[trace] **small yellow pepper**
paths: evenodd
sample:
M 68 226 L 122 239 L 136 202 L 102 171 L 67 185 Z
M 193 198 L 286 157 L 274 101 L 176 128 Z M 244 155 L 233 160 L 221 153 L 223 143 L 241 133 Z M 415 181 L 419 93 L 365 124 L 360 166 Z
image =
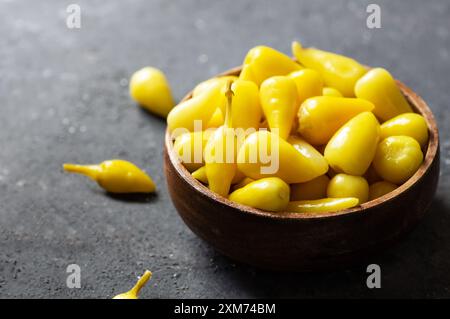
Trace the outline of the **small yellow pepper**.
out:
M 324 96 L 339 97 L 343 97 L 343 96 L 337 89 L 329 87 L 324 87 L 322 91 L 322 95 Z
M 233 97 L 231 110 L 232 124 L 234 128 L 241 128 L 245 130 L 251 128 L 258 129 L 259 124 L 263 113 L 261 108 L 259 96 L 259 90 L 254 82 L 242 80 L 235 80 L 232 85 Z
M 421 146 L 421 148 L 425 146 L 428 140 L 428 127 L 424 117 L 418 114 L 414 113 L 404 113 L 393 118 L 383 123 L 380 128 L 380 135 L 381 139 L 391 136 L 405 135 L 413 138 L 417 140 Z
M 269 177 L 258 180 L 252 182 L 230 194 L 229 199 L 232 201 L 245 205 L 264 210 L 276 212 L 284 210 L 289 202 L 290 192 L 289 185 L 279 178 L 273 177 Z
M 351 198 L 327 198 L 315 200 L 293 201 L 288 204 L 286 211 L 298 213 L 320 213 L 335 212 L 357 206 L 359 204 L 359 200 L 356 198 L 349 197 Z
M 211 78 L 198 84 L 194 89 L 192 93 L 193 97 L 197 96 L 214 87 L 218 84 L 222 87 L 225 88 L 227 84 L 230 80 L 233 81 L 237 80 L 239 78 L 236 76 L 229 75 L 231 76 L 222 76 Z
M 314 200 L 324 198 L 326 197 L 327 189 L 328 184 L 330 180 L 327 175 L 322 175 L 310 181 L 304 183 L 292 184 L 290 185 L 291 189 L 290 198 L 291 201 L 310 200 Z
M 171 132 L 178 128 L 185 129 L 192 132 L 195 127 L 195 121 L 201 121 L 203 130 L 205 128 L 218 107 L 222 107 L 224 104 L 222 100 L 223 88 L 220 83 L 215 83 L 214 85 L 197 96 L 191 98 L 177 105 L 171 110 L 167 117 L 167 122 L 170 133 Z
M 140 277 L 138 281 L 134 287 L 129 291 L 125 293 L 120 294 L 112 298 L 115 299 L 138 299 L 138 295 L 143 286 L 145 285 L 152 276 L 152 273 L 148 270 L 146 270 L 143 275 L 144 276 Z
M 392 183 L 400 185 L 410 178 L 417 170 L 422 163 L 423 159 L 423 154 L 419 144 L 416 140 L 408 136 L 392 136 L 386 138 L 379 143 L 373 163 L 374 167 L 377 172 L 383 179 Z
M 341 55 L 312 48 L 303 48 L 299 42 L 294 41 L 292 44 L 292 50 L 294 55 L 301 64 L 308 68 L 317 70 L 323 77 L 325 85 L 336 89 L 347 97 L 354 97 L 354 86 L 357 80 L 367 72 L 366 68 L 353 59 Z
M 269 78 L 262 83 L 260 89 L 260 98 L 265 117 L 267 120 L 271 131 L 278 128 L 280 138 L 286 139 L 290 133 L 298 107 L 298 100 L 297 87 L 294 80 L 286 76 L 276 76 Z
M 362 99 L 324 96 L 320 96 L 307 99 L 301 106 L 298 113 L 299 123 L 298 131 L 309 143 L 316 145 L 326 144 L 336 132 L 341 127 L 348 121 L 355 116 L 360 113 L 373 110 L 374 106 L 369 102 Z
M 198 169 L 193 172 L 192 171 L 192 176 L 204 184 L 208 184 L 208 181 L 206 173 L 206 168 L 207 167 L 203 166 Z M 246 179 L 245 175 L 241 172 L 237 170 L 233 178 L 231 183 L 234 184 L 239 183 L 239 184 L 245 179 Z
M 353 197 L 358 198 L 360 204 L 366 202 L 369 196 L 369 186 L 365 178 L 359 176 L 355 176 L 344 174 L 338 174 L 332 178 L 328 185 L 327 192 L 327 197 L 332 198 L 336 198 Z
M 371 70 L 360 79 L 358 81 L 355 86 L 355 95 L 360 98 L 365 99 L 373 103 L 375 107 L 374 114 L 383 121 L 387 121 L 396 116 L 403 113 L 413 112 L 409 104 L 401 92 L 394 79 L 390 73 L 386 70 L 381 68 L 376 68 Z
M 369 200 L 372 200 L 380 197 L 391 192 L 397 188 L 397 185 L 394 184 L 386 181 L 380 181 L 370 185 L 369 190 Z
M 204 160 L 203 156 L 206 145 L 211 135 L 214 130 L 210 129 L 205 131 L 199 131 L 181 134 L 175 140 L 174 145 L 174 149 L 177 154 L 179 158 L 188 171 L 192 172 L 204 165 Z
M 366 172 L 370 165 L 374 157 L 379 139 L 380 126 L 374 115 L 370 112 L 363 112 L 353 118 L 338 130 L 328 143 L 325 149 L 325 157 L 331 167 L 337 172 L 360 176 Z
M 155 191 L 156 187 L 154 183 L 150 177 L 135 165 L 129 162 L 121 160 L 109 160 L 97 165 L 88 165 L 66 164 L 63 165 L 64 171 L 86 175 L 95 181 L 108 192 L 113 193 L 150 193 Z
M 258 46 L 251 49 L 247 54 L 244 60 L 243 67 L 239 79 L 252 81 L 259 86 L 265 80 L 270 77 L 280 75 L 286 75 L 294 71 L 299 70 L 302 68 L 299 64 L 295 62 L 288 56 L 272 48 L 265 46 Z
M 131 97 L 144 108 L 154 113 L 163 117 L 166 117 L 175 104 L 171 92 L 170 87 L 164 74 L 158 69 L 150 67 L 146 67 L 139 70 L 133 74 L 130 80 L 129 88 Z
M 277 135 L 267 131 L 257 131 L 246 138 L 239 150 L 237 161 L 239 170 L 247 176 L 257 180 L 266 177 L 279 177 L 287 183 L 300 183 L 309 181 L 326 173 L 328 169 L 328 165 L 325 159 L 315 148 L 303 141 L 303 143 L 297 142 L 296 146 L 292 145 Z
M 237 139 L 232 124 L 231 112 L 233 91 L 232 90 L 232 81 L 229 81 L 225 94 L 227 99 L 226 108 L 225 121 L 224 125 L 219 128 L 213 133 L 209 139 L 205 149 L 205 166 L 209 189 L 214 192 L 224 197 L 228 195 L 232 181 L 237 171 L 236 159 L 237 147 Z
M 308 98 L 322 95 L 323 81 L 321 75 L 317 71 L 310 69 L 303 69 L 290 73 L 289 76 L 292 80 L 293 79 L 297 87 L 299 105 Z

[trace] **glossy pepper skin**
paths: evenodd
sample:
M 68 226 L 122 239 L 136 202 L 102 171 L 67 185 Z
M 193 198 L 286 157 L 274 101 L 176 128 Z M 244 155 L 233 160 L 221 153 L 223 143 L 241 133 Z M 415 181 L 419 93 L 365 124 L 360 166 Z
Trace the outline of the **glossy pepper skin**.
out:
M 152 276 L 152 273 L 148 270 L 146 270 L 142 276 L 131 290 L 125 293 L 120 294 L 112 298 L 115 299 L 138 299 L 138 297 L 139 293 L 142 288 L 148 281 Z
M 423 154 L 419 144 L 416 140 L 408 136 L 392 136 L 386 138 L 379 143 L 373 163 L 375 170 L 383 179 L 392 183 L 400 185 L 412 177 L 423 162 Z
M 343 97 L 343 96 L 337 89 L 329 87 L 324 87 L 322 91 L 322 95 L 325 96 L 339 97 Z
M 245 130 L 251 128 L 258 129 L 259 124 L 263 113 L 260 103 L 259 94 L 259 90 L 254 82 L 242 80 L 237 80 L 233 82 L 232 87 L 233 95 L 231 111 L 232 124 L 234 128 L 241 128 Z
M 422 147 L 424 147 L 428 141 L 428 136 L 429 136 L 427 124 L 423 116 L 415 113 L 404 113 L 393 118 L 383 123 L 380 128 L 381 139 L 391 136 L 397 136 L 402 135 L 409 136 L 417 140 Z
M 108 192 L 113 193 L 149 193 L 154 192 L 156 188 L 154 183 L 150 177 L 136 166 L 129 162 L 121 160 L 109 160 L 97 165 L 88 165 L 64 164 L 63 169 L 68 172 L 82 174 L 89 177 L 95 181 Z
M 293 79 L 297 87 L 298 99 L 299 105 L 308 98 L 322 95 L 323 83 L 322 77 L 317 71 L 310 69 L 303 69 L 288 74 L 289 78 Z
M 380 197 L 391 192 L 397 188 L 397 185 L 394 184 L 386 181 L 380 181 L 370 185 L 369 190 L 369 200 L 372 200 Z
M 380 126 L 374 115 L 370 112 L 363 112 L 353 118 L 349 121 L 337 131 L 328 143 L 325 149 L 324 155 L 329 164 L 335 172 L 359 176 L 363 175 L 369 167 L 375 155 L 380 133 Z
M 237 80 L 239 78 L 236 76 L 231 76 L 226 75 L 228 76 L 222 76 L 211 78 L 198 84 L 194 89 L 192 95 L 194 97 L 199 95 L 212 88 L 218 84 L 220 86 L 225 88 L 228 82 Z
M 291 189 L 291 194 L 290 199 L 291 201 L 310 200 L 314 200 L 324 198 L 326 197 L 328 184 L 330 180 L 327 175 L 322 175 L 310 181 L 303 183 L 294 184 L 290 185 Z
M 299 123 L 298 132 L 309 142 L 314 145 L 319 145 L 326 144 L 337 131 L 341 127 L 348 121 L 355 116 L 363 112 L 372 111 L 374 108 L 373 104 L 362 99 L 324 96 L 320 96 L 307 99 L 301 106 L 298 113 Z
M 320 213 L 335 212 L 357 206 L 359 203 L 358 199 L 350 197 L 351 198 L 327 198 L 315 200 L 293 201 L 288 204 L 286 211 L 298 213 Z
M 205 131 L 199 131 L 187 133 L 182 134 L 177 137 L 174 142 L 174 149 L 183 164 L 190 173 L 198 169 L 204 165 L 204 150 L 209 139 L 214 130 L 207 130 Z
M 298 100 L 297 87 L 295 83 L 291 78 L 284 76 L 275 76 L 266 80 L 261 84 L 260 91 L 260 99 L 263 111 L 271 131 L 278 128 L 279 135 L 281 138 L 286 139 L 290 133 L 298 107 Z
M 247 54 L 244 60 L 243 66 L 239 78 L 243 80 L 253 81 L 258 87 L 265 80 L 270 77 L 280 75 L 286 75 L 294 71 L 299 70 L 302 68 L 299 64 L 295 62 L 288 56 L 272 48 L 265 46 L 258 46 L 251 49 Z
M 197 96 L 195 96 L 190 99 L 180 103 L 172 109 L 168 115 L 167 120 L 168 128 L 170 132 L 174 132 L 175 129 L 179 128 L 186 129 L 191 132 L 194 131 L 195 120 L 199 120 L 202 124 L 202 128 L 205 128 L 218 107 L 222 107 L 224 104 L 222 99 L 223 97 L 223 88 L 220 83 L 215 83 L 210 89 L 206 90 Z
M 239 170 L 247 176 L 256 180 L 267 177 L 279 177 L 287 183 L 299 183 L 306 182 L 326 173 L 328 169 L 328 164 L 322 155 L 310 145 L 303 141 L 303 144 L 297 142 L 297 146 L 292 145 L 272 132 L 264 131 L 257 131 L 246 138 L 239 150 L 237 161 Z M 269 171 L 264 171 L 264 168 L 269 168 Z M 267 158 L 262 158 L 267 155 Z
M 242 188 L 236 190 L 228 196 L 230 200 L 241 204 L 268 211 L 276 212 L 283 211 L 286 207 L 289 201 L 290 193 L 289 185 L 279 178 L 273 177 L 265 178 L 251 182 Z
M 325 85 L 336 89 L 347 97 L 353 97 L 355 83 L 367 72 L 366 68 L 356 61 L 350 58 L 341 55 L 312 48 L 303 48 L 299 42 L 294 41 L 292 44 L 292 50 L 294 55 L 299 62 L 306 67 L 318 71 L 323 77 Z
M 206 168 L 207 167 L 203 166 L 201 167 L 193 172 L 192 171 L 192 176 L 204 184 L 208 184 L 208 181 L 206 172 Z M 245 175 L 239 171 L 236 171 L 231 183 L 234 184 L 235 184 L 239 183 L 245 179 Z
M 358 198 L 360 204 L 366 202 L 369 197 L 369 185 L 363 177 L 344 174 L 338 174 L 332 178 L 328 185 L 327 190 L 327 197 L 332 198 L 336 198 L 353 197 Z
M 129 86 L 130 96 L 139 104 L 144 108 L 160 116 L 165 118 L 173 107 L 174 106 L 174 102 L 168 82 L 164 74 L 158 69 L 150 67 L 146 67 L 139 70 L 132 75 Z
M 386 70 L 381 68 L 376 68 L 371 70 L 356 82 L 354 90 L 356 96 L 367 100 L 373 103 L 375 107 L 374 114 L 383 121 L 387 121 L 396 116 L 403 113 L 413 112 L 409 104 L 401 92 L 394 79 L 390 73 Z
M 231 90 L 232 82 L 230 81 L 227 86 L 227 89 L 225 93 L 227 100 L 226 106 L 225 124 L 216 130 L 209 139 L 205 149 L 205 166 L 209 189 L 214 192 L 222 196 L 227 197 L 229 193 L 230 187 L 237 170 L 236 160 L 237 148 L 237 139 L 235 135 L 235 132 L 232 126 L 231 113 L 233 91 Z

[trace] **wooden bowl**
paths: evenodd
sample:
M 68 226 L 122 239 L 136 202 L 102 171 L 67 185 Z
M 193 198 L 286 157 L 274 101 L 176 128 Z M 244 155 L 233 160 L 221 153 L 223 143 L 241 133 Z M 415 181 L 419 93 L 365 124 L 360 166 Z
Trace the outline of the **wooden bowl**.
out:
M 429 139 L 423 164 L 411 178 L 393 192 L 354 208 L 325 214 L 301 214 L 285 212 L 275 213 L 263 211 L 233 202 L 212 192 L 208 188 L 192 177 L 179 161 L 173 149 L 173 143 L 170 134 L 166 132 L 164 157 L 166 177 L 171 198 L 180 216 L 192 231 L 210 244 L 218 251 L 235 260 L 266 269 L 289 271 L 307 271 L 340 268 L 362 260 L 377 251 L 387 248 L 413 228 L 425 214 L 427 209 L 432 201 L 437 187 L 439 175 L 439 139 L 437 126 L 431 111 L 423 99 L 401 82 L 396 81 L 415 111 L 424 116 L 428 124 L 429 132 Z M 241 68 L 235 68 L 220 75 L 239 75 Z M 190 92 L 183 100 L 191 98 Z

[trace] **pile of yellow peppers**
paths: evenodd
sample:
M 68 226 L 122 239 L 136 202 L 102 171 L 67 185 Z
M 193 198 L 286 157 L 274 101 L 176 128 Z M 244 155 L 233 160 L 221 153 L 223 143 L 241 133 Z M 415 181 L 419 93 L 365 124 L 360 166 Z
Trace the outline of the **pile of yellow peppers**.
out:
M 240 75 L 213 78 L 199 84 L 194 90 L 191 98 L 175 106 L 166 117 L 171 133 L 182 127 L 188 131 L 174 136 L 176 150 L 192 150 L 191 154 L 200 154 L 201 159 L 179 155 L 192 176 L 208 186 L 211 190 L 235 202 L 268 211 L 284 211 L 302 213 L 331 212 L 353 207 L 391 192 L 414 174 L 423 161 L 423 152 L 428 140 L 428 129 L 425 119 L 413 111 L 389 72 L 381 68 L 369 69 L 350 58 L 313 48 L 305 48 L 296 41 L 291 46 L 296 60 L 267 46 L 259 46 L 250 50 L 244 60 Z M 250 161 L 252 150 L 260 149 L 264 145 L 269 152 L 277 151 L 278 167 L 276 171 L 264 172 L 265 159 L 259 156 Z M 255 130 L 239 140 L 233 134 L 238 128 Z M 222 150 L 227 156 L 227 161 L 219 162 L 213 155 Z M 202 123 L 202 131 L 195 130 L 196 121 Z M 228 137 L 236 143 L 225 144 Z

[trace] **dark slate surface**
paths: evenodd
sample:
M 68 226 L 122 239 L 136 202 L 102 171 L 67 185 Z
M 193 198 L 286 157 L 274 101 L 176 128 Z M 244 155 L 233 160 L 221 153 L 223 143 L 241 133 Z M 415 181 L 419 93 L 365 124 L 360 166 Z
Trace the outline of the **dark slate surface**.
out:
M 382 7 L 382 29 L 368 30 L 365 24 L 367 2 L 359 1 L 221 1 L 78 1 L 82 10 L 82 29 L 68 30 L 65 24 L 67 1 L 0 1 L 0 297 L 32 297 L 107 298 L 128 289 L 145 268 L 154 270 L 154 278 L 142 294 L 143 298 L 200 297 L 450 297 L 450 183 L 450 114 L 448 110 L 450 98 L 450 4 L 447 0 L 419 1 L 377 1 Z M 374 291 L 366 288 L 366 264 L 345 271 L 316 274 L 280 274 L 267 272 L 236 264 L 221 256 L 190 232 L 176 214 L 166 189 L 162 167 L 163 121 L 140 110 L 128 97 L 127 80 L 134 70 L 146 65 L 156 66 L 166 72 L 177 99 L 201 80 L 240 63 L 248 49 L 258 44 L 267 44 L 289 53 L 290 42 L 297 38 L 307 44 L 350 55 L 367 64 L 386 67 L 397 77 L 412 87 L 428 101 L 439 122 L 442 146 L 442 165 L 440 186 L 429 215 L 404 242 L 372 260 L 382 266 L 382 288 Z M 141 202 L 129 202 L 107 196 L 87 179 L 61 173 L 61 164 L 65 162 L 96 162 L 117 157 L 133 161 L 151 173 L 159 187 L 158 195 Z M 67 264 L 79 264 L 82 271 L 82 289 L 68 289 L 65 284 Z

